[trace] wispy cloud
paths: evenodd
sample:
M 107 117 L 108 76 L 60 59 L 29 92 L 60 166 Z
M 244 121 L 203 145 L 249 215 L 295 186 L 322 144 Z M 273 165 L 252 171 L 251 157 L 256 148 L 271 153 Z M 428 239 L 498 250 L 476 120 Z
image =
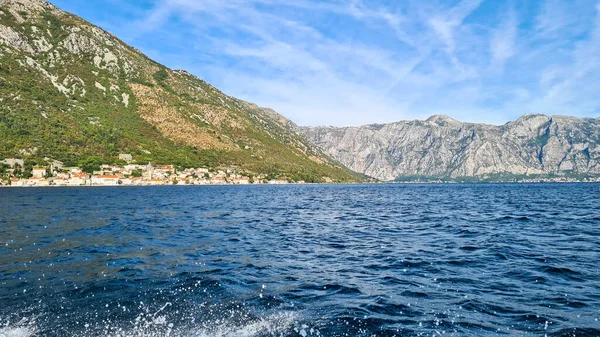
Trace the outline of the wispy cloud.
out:
M 571 111 L 577 111 L 580 115 L 598 116 L 600 104 L 600 98 L 594 94 L 595 90 L 600 84 L 600 46 L 600 2 L 593 7 L 595 17 L 590 26 L 585 38 L 575 41 L 573 50 L 568 53 L 569 64 L 551 64 L 543 72 L 540 78 L 540 87 L 542 94 L 530 104 L 534 107 L 555 113 L 567 113 Z
M 440 39 L 446 46 L 449 54 L 453 56 L 455 49 L 455 31 L 463 22 L 466 17 L 470 15 L 473 11 L 479 7 L 483 0 L 462 0 L 460 3 L 448 11 L 438 14 L 438 16 L 429 20 L 429 23 L 437 34 Z
M 546 113 L 599 116 L 600 100 L 595 92 L 600 84 L 598 0 L 581 0 L 570 2 L 559 0 L 434 0 L 430 1 L 352 0 L 161 0 L 145 0 L 118 8 L 131 14 L 130 21 L 118 16 L 108 24 L 113 32 L 168 66 L 188 69 L 229 94 L 273 108 L 300 124 L 351 125 L 427 117 L 435 113 L 443 113 L 468 121 L 503 123 L 524 113 Z M 56 0 L 57 4 L 75 9 L 81 3 L 76 0 Z M 96 15 L 103 20 L 107 17 L 96 7 Z
M 514 10 L 510 9 L 506 15 L 506 19 L 501 24 L 498 29 L 493 32 L 490 44 L 491 54 L 491 64 L 494 69 L 503 70 L 506 61 L 513 57 L 517 53 L 516 46 L 515 47 L 518 31 L 518 24 L 516 14 Z

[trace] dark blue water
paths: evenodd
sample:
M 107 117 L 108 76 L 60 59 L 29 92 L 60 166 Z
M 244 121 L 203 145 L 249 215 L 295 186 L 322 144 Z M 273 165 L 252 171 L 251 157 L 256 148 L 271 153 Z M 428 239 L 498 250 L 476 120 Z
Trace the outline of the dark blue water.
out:
M 589 184 L 483 185 L 438 185 L 294 186 L 33 189 L 0 189 L 0 336 L 181 337 L 230 336 L 600 336 L 600 185 Z

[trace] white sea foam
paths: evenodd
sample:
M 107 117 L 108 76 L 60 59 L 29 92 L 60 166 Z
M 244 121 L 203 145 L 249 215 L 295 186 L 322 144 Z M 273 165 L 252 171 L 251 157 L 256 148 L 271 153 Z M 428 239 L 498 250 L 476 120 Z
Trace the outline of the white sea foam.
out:
M 208 331 L 201 331 L 189 336 L 198 337 L 231 337 L 235 336 L 240 337 L 251 337 L 259 335 L 274 336 L 279 336 L 287 331 L 293 330 L 296 320 L 296 315 L 293 313 L 279 313 L 267 317 L 254 322 L 249 323 L 245 325 L 240 326 L 224 324 Z
M 291 335 L 298 336 L 320 336 L 319 332 L 313 328 L 309 328 L 301 319 L 299 312 L 284 311 L 268 313 L 258 316 L 250 315 L 243 310 L 235 310 L 225 311 L 211 318 L 191 315 L 189 324 L 184 322 L 179 314 L 174 317 L 165 312 L 172 304 L 168 303 L 156 311 L 151 311 L 145 307 L 141 308 L 143 312 L 131 321 L 106 321 L 80 320 L 76 325 L 69 328 L 63 324 L 63 333 L 65 337 L 258 337 L 278 337 Z M 0 324 L 0 337 L 38 337 L 46 330 L 52 330 L 52 323 L 43 320 L 39 322 L 39 319 L 22 319 L 18 322 L 6 321 Z
M 213 322 L 204 322 L 198 325 L 179 328 L 169 323 L 165 317 L 161 316 L 152 321 L 139 322 L 135 327 L 129 328 L 122 328 L 115 326 L 106 326 L 101 333 L 91 331 L 85 336 L 92 337 L 229 337 L 280 336 L 286 335 L 290 332 L 298 334 L 301 336 L 318 336 L 315 329 L 307 329 L 305 325 L 298 325 L 297 320 L 297 314 L 288 312 L 273 314 L 262 318 L 243 323 L 232 323 L 226 319 Z
M 36 332 L 35 325 L 35 320 L 31 319 L 22 318 L 19 322 L 12 322 L 9 320 L 5 320 L 5 317 L 0 317 L 0 337 L 27 337 L 34 336 Z
M 25 327 L 4 327 L 0 328 L 0 337 L 28 337 L 33 336 L 35 331 L 33 329 Z

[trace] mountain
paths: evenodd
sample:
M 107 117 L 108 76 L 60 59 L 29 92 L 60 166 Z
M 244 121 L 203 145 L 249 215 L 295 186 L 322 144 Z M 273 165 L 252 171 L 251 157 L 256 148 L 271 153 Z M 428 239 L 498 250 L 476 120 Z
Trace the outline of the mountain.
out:
M 483 180 L 504 180 L 525 176 L 563 176 L 600 175 L 600 119 L 580 118 L 561 116 L 527 115 L 515 121 L 499 126 L 459 122 L 447 116 L 434 116 L 424 121 L 403 121 L 395 123 L 342 128 L 328 127 L 300 128 L 301 132 L 314 144 L 338 161 L 353 170 L 385 181 L 418 179 Z
M 0 0 L 0 158 L 24 157 L 31 162 L 39 162 L 48 157 L 74 166 L 83 161 L 98 160 L 110 163 L 117 161 L 119 154 L 131 154 L 138 163 L 173 164 L 188 167 L 209 167 L 234 166 L 253 172 L 308 181 L 354 181 L 362 178 L 338 164 L 306 141 L 293 123 L 275 112 L 224 94 L 212 86 L 185 71 L 171 70 L 147 57 L 109 33 L 42 0 Z

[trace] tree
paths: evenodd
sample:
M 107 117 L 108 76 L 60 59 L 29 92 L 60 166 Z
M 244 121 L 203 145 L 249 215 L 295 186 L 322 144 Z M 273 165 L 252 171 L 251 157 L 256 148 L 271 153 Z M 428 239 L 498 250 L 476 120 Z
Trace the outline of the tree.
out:
M 95 156 L 91 156 L 86 158 L 79 161 L 78 166 L 85 172 L 89 174 L 93 173 L 95 171 L 99 171 L 101 168 L 101 159 Z
M 37 165 L 37 163 L 31 160 L 26 160 L 24 164 L 23 174 L 22 172 L 22 174 L 23 178 L 28 179 L 32 177 L 33 175 L 32 176 L 33 167 Z

